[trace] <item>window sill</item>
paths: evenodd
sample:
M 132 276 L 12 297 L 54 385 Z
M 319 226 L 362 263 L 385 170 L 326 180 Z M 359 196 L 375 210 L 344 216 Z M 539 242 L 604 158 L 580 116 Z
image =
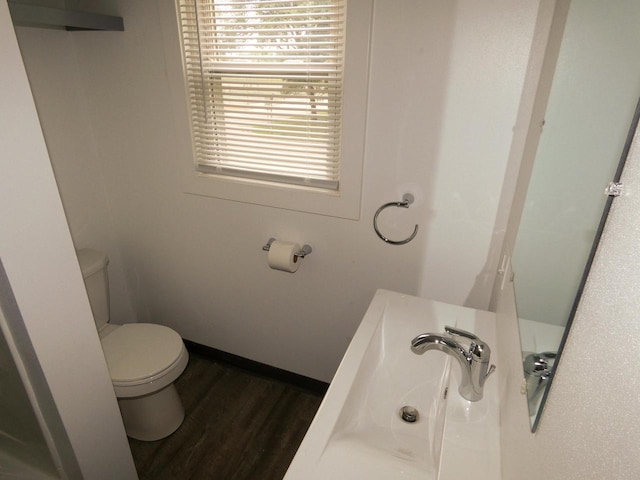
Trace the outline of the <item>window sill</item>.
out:
M 185 193 L 283 209 L 355 220 L 360 219 L 360 188 L 349 193 L 301 186 L 279 184 L 265 181 L 218 176 L 198 173 L 194 171 L 192 167 L 184 182 L 184 189 Z

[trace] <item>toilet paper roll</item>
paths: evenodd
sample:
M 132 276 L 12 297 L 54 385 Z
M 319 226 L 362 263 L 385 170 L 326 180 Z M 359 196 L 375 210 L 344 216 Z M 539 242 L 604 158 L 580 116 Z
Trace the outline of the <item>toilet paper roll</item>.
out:
M 270 268 L 293 273 L 296 272 L 299 267 L 301 258 L 296 255 L 300 250 L 300 244 L 281 241 L 275 241 L 271 243 L 268 255 L 268 264 Z

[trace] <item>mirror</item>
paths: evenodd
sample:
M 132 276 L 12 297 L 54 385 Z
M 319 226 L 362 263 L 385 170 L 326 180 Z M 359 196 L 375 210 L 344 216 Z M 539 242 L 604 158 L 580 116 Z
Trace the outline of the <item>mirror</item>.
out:
M 640 62 L 636 57 L 640 44 L 640 2 L 633 0 L 606 2 L 598 0 L 581 0 L 571 2 L 561 44 L 542 131 L 512 258 L 512 264 L 525 372 L 533 432 L 537 427 L 544 403 L 571 322 L 612 197 L 603 194 L 607 184 L 619 177 L 630 139 L 637 125 L 636 103 L 640 94 Z

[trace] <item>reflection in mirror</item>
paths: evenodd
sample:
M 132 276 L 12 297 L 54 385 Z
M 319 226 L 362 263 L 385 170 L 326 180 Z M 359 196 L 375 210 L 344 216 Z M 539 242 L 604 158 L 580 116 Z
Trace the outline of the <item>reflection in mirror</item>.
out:
M 571 1 L 542 131 L 513 254 L 514 282 L 520 327 L 523 362 L 528 389 L 532 430 L 536 429 L 555 369 L 561 363 L 560 354 L 591 260 L 612 197 L 602 194 L 608 183 L 619 176 L 628 145 L 637 122 L 636 103 L 640 93 L 640 61 L 636 58 L 640 43 L 640 1 L 626 0 L 613 3 L 596 0 Z

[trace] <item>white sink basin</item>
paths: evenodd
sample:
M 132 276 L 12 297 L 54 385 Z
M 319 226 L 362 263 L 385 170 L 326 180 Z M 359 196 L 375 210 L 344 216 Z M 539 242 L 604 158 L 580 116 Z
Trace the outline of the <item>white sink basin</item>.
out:
M 380 289 L 374 297 L 347 351 L 319 410 L 286 475 L 284 480 L 341 479 L 396 479 L 423 480 L 452 478 L 456 475 L 473 473 L 473 479 L 499 479 L 497 379 L 488 379 L 483 400 L 472 403 L 462 399 L 457 391 L 457 381 L 460 377 L 459 367 L 447 354 L 434 351 L 419 356 L 410 351 L 410 341 L 418 334 L 426 332 L 442 333 L 446 324 L 474 332 L 491 346 L 493 354 L 492 362 L 496 363 L 493 314 L 386 291 Z M 410 405 L 418 410 L 420 418 L 414 423 L 407 423 L 400 418 L 400 408 Z M 477 467 L 485 469 L 487 476 L 478 473 Z

